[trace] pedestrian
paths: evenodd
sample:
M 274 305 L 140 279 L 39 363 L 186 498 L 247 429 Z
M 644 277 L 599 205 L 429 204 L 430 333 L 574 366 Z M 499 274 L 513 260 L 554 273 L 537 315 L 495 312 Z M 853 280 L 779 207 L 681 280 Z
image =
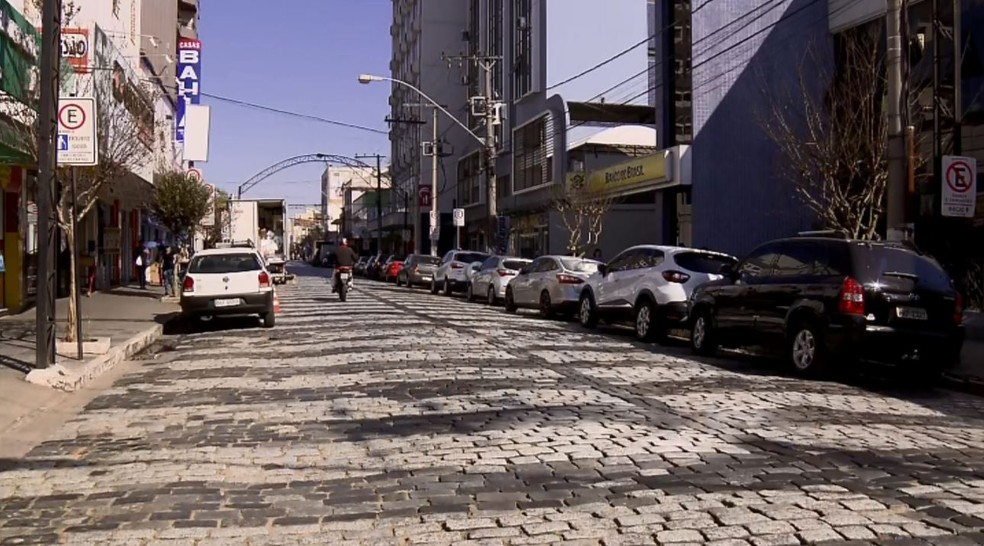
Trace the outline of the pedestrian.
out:
M 594 252 L 593 253 L 593 259 L 599 261 L 599 262 L 603 261 L 602 256 L 602 252 L 600 248 L 595 248 Z
M 146 289 L 147 275 L 147 268 L 149 267 L 150 259 L 150 252 L 141 244 L 138 250 L 137 257 L 135 261 L 139 282 L 140 289 Z
M 167 245 L 162 254 L 161 265 L 163 273 L 163 281 L 165 297 L 175 296 L 174 284 L 175 260 L 176 256 L 171 247 Z

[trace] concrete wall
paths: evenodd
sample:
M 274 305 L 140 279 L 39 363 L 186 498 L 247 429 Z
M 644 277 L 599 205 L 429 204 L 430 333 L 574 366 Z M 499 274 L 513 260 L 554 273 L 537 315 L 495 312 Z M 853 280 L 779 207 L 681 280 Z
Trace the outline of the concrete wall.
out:
M 830 39 L 827 30 L 827 5 L 809 0 L 785 0 L 772 9 L 755 0 L 716 0 L 693 16 L 694 57 L 693 61 L 695 142 L 692 149 L 693 177 L 694 245 L 740 254 L 771 238 L 789 235 L 811 226 L 813 217 L 794 196 L 792 187 L 779 173 L 778 164 L 782 159 L 762 129 L 762 116 L 768 115 L 769 103 L 763 98 L 793 86 L 806 49 L 814 47 L 822 57 L 830 52 Z M 733 31 L 762 14 L 760 18 L 740 32 Z M 737 24 L 720 31 L 722 27 L 737 20 Z M 753 10 L 756 15 L 745 16 Z

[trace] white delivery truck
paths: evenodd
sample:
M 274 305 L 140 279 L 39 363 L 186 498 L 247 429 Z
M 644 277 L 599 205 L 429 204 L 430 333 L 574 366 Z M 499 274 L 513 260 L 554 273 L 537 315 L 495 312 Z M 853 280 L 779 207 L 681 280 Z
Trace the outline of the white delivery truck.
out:
M 282 199 L 239 199 L 230 201 L 230 244 L 243 244 L 248 242 L 261 254 L 275 283 L 283 283 L 293 277 L 286 272 L 286 247 L 285 242 L 286 201 Z

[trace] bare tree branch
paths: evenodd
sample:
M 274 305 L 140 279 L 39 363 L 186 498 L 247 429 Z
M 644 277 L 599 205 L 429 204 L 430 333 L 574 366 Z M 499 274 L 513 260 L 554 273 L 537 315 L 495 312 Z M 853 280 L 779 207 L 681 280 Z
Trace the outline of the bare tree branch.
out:
M 769 88 L 769 109 L 760 121 L 764 131 L 781 153 L 780 170 L 782 177 L 792 181 L 794 192 L 825 228 L 843 231 L 853 238 L 876 239 L 880 237 L 878 229 L 883 215 L 888 174 L 887 161 L 887 126 L 884 107 L 885 93 L 885 57 L 880 47 L 881 31 L 876 28 L 845 34 L 836 53 L 838 68 L 824 61 L 825 55 L 815 46 L 808 49 L 798 69 L 794 90 Z M 926 159 L 920 156 L 916 163 L 917 169 Z
M 589 248 L 598 246 L 604 225 L 604 220 L 615 201 L 610 194 L 592 193 L 582 175 L 576 175 L 565 185 L 557 185 L 552 202 L 553 209 L 558 212 L 561 225 L 568 234 L 568 238 L 565 249 L 568 254 L 575 256 L 583 256 Z

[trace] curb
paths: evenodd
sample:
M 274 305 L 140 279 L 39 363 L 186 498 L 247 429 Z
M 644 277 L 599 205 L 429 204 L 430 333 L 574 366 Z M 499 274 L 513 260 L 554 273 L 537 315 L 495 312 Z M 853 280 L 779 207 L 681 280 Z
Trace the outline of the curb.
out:
M 27 382 L 68 392 L 72 392 L 78 389 L 88 382 L 148 347 L 163 336 L 163 325 L 156 325 L 130 338 L 121 344 L 110 348 L 109 352 L 86 362 L 68 361 L 59 362 L 49 368 L 32 370 L 25 378 Z
M 984 379 L 980 379 L 974 377 L 945 374 L 940 379 L 939 386 L 944 388 L 968 394 L 979 396 L 984 396 Z

